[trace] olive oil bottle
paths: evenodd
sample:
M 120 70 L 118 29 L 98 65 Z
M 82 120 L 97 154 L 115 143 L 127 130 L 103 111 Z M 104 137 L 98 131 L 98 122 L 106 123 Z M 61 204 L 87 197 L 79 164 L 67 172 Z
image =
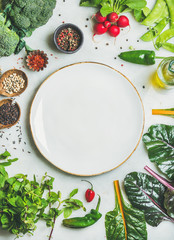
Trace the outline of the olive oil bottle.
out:
M 154 77 L 154 81 L 155 85 L 160 87 L 163 88 L 170 89 L 168 88 L 174 87 L 174 57 L 166 57 L 168 58 L 164 58 L 160 63 L 158 67 Z

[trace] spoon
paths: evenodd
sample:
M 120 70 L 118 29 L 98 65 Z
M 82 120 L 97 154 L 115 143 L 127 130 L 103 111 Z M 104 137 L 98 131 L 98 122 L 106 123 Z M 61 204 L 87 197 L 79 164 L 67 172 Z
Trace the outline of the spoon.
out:
M 15 101 L 14 105 L 15 104 L 17 109 L 18 109 L 19 114 L 18 118 L 15 122 L 11 124 L 7 124 L 5 125 L 0 123 L 0 129 L 9 128 L 15 125 L 19 120 L 21 115 L 21 111 L 19 106 Z M 12 104 L 13 100 L 11 99 L 4 99 L 0 101 L 0 107 L 5 104 L 8 103 Z
M 0 95 L 2 95 L 8 97 L 12 97 L 17 96 L 24 92 L 27 87 L 28 83 L 28 79 L 26 74 L 22 71 L 17 69 L 12 69 L 10 70 L 9 70 L 4 73 L 3 74 L 0 79 Z M 24 86 L 23 88 L 19 88 L 21 89 L 17 92 L 10 93 L 6 92 L 6 91 L 3 87 L 3 81 L 11 75 L 15 73 L 17 76 L 21 76 L 24 80 L 25 81 Z

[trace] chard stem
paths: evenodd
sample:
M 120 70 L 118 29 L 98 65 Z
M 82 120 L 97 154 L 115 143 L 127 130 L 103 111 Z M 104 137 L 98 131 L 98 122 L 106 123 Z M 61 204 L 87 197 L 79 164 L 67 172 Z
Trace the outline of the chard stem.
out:
M 174 189 L 174 188 L 171 184 L 170 182 L 169 182 L 164 178 L 160 176 L 147 166 L 146 166 L 143 168 L 147 171 L 161 183 L 168 188 L 173 191 Z

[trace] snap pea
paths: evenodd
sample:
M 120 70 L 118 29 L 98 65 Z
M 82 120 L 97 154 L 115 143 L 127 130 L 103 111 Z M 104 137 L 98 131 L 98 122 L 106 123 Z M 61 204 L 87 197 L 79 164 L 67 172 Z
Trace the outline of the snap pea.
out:
M 158 23 L 164 18 L 167 17 L 169 17 L 169 15 L 168 6 L 166 5 L 164 9 L 163 11 L 162 9 L 162 12 L 161 17 L 155 22 Z
M 174 28 L 170 29 L 168 29 L 161 33 L 157 38 L 155 43 L 155 47 L 158 49 L 163 46 L 163 44 L 167 42 L 167 41 L 173 37 L 174 37 Z
M 167 5 L 169 10 L 170 18 L 170 27 L 173 28 L 174 28 L 174 1 L 172 0 L 166 0 Z
M 99 211 L 100 199 L 100 195 L 99 198 L 98 203 L 96 209 L 91 209 L 90 213 L 85 215 L 84 217 L 77 217 L 66 219 L 63 220 L 63 225 L 70 228 L 84 228 L 92 225 L 98 221 L 102 216 L 102 215 Z
M 167 50 L 171 52 L 174 52 L 174 44 L 172 43 L 167 42 L 163 43 L 162 47 Z
M 140 38 L 141 40 L 146 41 L 150 41 L 157 37 L 162 31 L 168 23 L 169 21 L 169 19 L 167 18 L 163 18 L 158 24 L 143 35 Z
M 151 26 L 156 22 L 157 22 L 160 17 L 162 16 L 163 12 L 162 10 L 165 8 L 166 4 L 167 3 L 163 0 L 157 0 L 155 4 L 155 5 L 152 10 L 149 14 L 142 22 L 142 24 L 147 26 Z

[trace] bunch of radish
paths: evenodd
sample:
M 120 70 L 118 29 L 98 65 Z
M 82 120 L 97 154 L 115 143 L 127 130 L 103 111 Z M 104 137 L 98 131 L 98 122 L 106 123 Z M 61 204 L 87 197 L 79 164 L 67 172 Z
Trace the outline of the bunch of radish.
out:
M 110 36 L 115 37 L 117 37 L 118 36 L 120 32 L 120 28 L 124 28 L 128 26 L 129 26 L 129 19 L 125 16 L 124 15 L 118 16 L 119 15 L 115 12 L 113 12 L 109 14 L 105 17 L 101 15 L 100 11 L 95 14 L 95 18 L 97 22 L 94 26 L 94 33 L 93 37 L 96 35 L 101 35 L 105 33 L 106 32 L 108 32 Z

